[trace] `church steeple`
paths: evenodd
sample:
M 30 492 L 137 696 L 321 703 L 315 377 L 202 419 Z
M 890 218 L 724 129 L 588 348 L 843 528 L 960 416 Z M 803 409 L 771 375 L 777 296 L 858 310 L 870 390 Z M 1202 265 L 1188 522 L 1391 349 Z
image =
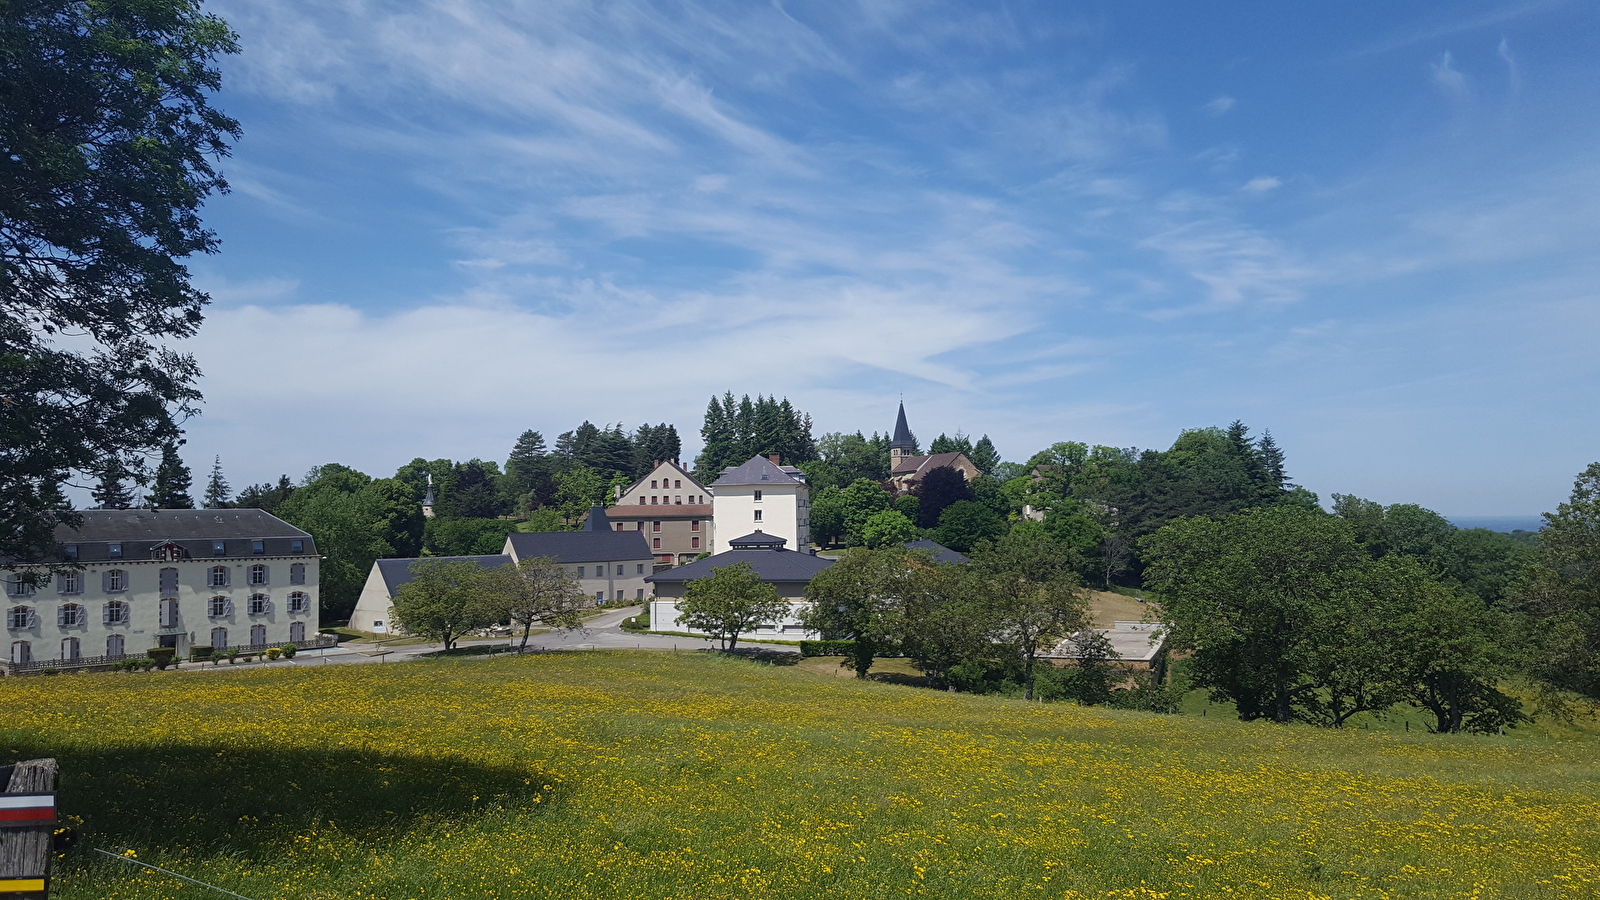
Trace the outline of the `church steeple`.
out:
M 890 446 L 891 464 L 901 458 L 916 455 L 916 445 L 915 440 L 908 426 L 903 401 L 899 405 L 896 424 Z
M 422 502 L 422 511 L 425 518 L 432 518 L 435 514 L 434 510 L 435 502 L 431 472 L 427 473 L 427 490 Z

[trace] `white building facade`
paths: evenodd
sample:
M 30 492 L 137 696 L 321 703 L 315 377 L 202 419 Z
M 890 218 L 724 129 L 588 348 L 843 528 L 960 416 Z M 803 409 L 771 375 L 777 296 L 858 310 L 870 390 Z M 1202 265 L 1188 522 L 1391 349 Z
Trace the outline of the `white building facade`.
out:
M 711 549 L 714 555 L 731 549 L 721 536 L 736 537 L 758 532 L 783 538 L 789 548 L 803 553 L 810 545 L 810 501 L 804 473 L 795 467 L 781 465 L 775 454 L 773 458 L 757 456 L 739 466 L 725 469 L 711 487 L 715 528 Z
M 310 535 L 259 509 L 233 510 L 88 510 L 79 529 L 58 528 L 59 558 L 0 569 L 4 585 L 4 622 L 9 666 L 55 661 L 65 665 L 143 655 L 152 648 L 171 648 L 180 659 L 196 645 L 243 649 L 316 642 L 319 623 L 319 558 Z

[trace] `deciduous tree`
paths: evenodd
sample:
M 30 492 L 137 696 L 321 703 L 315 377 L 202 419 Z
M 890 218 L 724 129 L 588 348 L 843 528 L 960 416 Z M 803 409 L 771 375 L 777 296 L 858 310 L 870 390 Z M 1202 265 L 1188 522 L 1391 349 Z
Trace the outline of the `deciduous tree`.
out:
M 1036 658 L 1054 642 L 1082 629 L 1087 622 L 1087 594 L 1081 587 L 1072 566 L 1070 550 L 1045 535 L 1032 531 L 1015 531 L 996 541 L 981 543 L 973 556 L 973 587 L 999 639 L 1013 648 L 1023 667 L 1024 699 L 1033 700 Z
M 1591 699 L 1600 699 L 1600 462 L 1591 464 L 1576 480 L 1569 501 L 1560 505 L 1554 513 L 1545 513 L 1545 525 L 1539 535 L 1537 562 L 1519 593 L 1521 607 L 1532 619 L 1533 675 L 1549 688 L 1573 692 Z
M 490 571 L 472 561 L 418 560 L 411 565 L 412 580 L 401 586 L 393 598 L 393 619 L 408 633 L 443 642 L 445 650 L 452 649 L 459 638 L 473 631 L 496 624 L 501 609 L 495 600 L 496 586 Z
M 749 563 L 738 563 L 716 568 L 711 576 L 687 581 L 683 599 L 679 604 L 678 623 L 712 635 L 718 639 L 724 652 L 735 648 L 740 635 L 763 623 L 778 623 L 789 615 L 791 604 L 779 596 L 774 586 L 763 582 L 754 573 Z
M 877 653 L 893 643 L 903 621 L 906 595 L 916 570 L 932 564 L 926 556 L 918 557 L 897 546 L 883 549 L 854 548 L 846 551 L 835 564 L 815 575 L 807 587 L 806 596 L 810 604 L 801 616 L 802 623 L 827 639 L 853 641 L 853 647 L 848 657 L 859 679 L 867 677 Z M 890 511 L 880 515 L 899 515 Z
M 136 477 L 147 472 L 145 455 L 179 438 L 179 421 L 195 410 L 197 368 L 192 358 L 166 348 L 161 341 L 193 336 L 208 297 L 192 285 L 183 258 L 217 250 L 217 238 L 201 224 L 197 211 L 207 196 L 227 187 L 214 165 L 239 135 L 238 124 L 209 104 L 221 81 L 216 59 L 238 49 L 228 25 L 186 0 L 31 1 L 0 4 L 0 303 L 0 406 L 0 558 L 38 559 L 53 548 L 56 522 L 78 523 L 58 488 L 72 471 L 104 473 L 113 459 Z
M 568 574 L 567 567 L 554 557 L 524 558 L 514 565 L 506 565 L 492 571 L 490 578 L 493 599 L 499 616 L 522 630 L 519 651 L 525 650 L 533 628 L 540 627 L 567 630 L 581 627 L 583 613 L 594 607 L 594 600 L 581 590 L 577 580 Z

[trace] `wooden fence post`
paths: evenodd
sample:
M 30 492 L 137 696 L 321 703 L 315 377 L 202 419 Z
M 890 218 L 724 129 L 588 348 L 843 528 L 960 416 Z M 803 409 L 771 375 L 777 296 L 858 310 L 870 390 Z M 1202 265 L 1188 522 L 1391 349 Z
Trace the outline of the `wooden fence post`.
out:
M 55 822 L 55 797 L 57 762 L 53 759 L 27 761 L 0 768 L 0 900 L 47 900 L 49 875 Z

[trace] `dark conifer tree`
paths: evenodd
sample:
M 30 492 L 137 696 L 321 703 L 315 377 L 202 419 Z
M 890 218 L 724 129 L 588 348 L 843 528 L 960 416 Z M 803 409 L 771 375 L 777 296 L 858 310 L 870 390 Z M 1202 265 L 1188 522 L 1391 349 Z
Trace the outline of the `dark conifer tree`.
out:
M 1269 485 L 1279 492 L 1290 490 L 1291 486 L 1285 467 L 1285 457 L 1283 451 L 1276 443 L 1269 430 L 1265 430 L 1257 443 L 1258 453 L 1268 477 Z
M 981 473 L 987 475 L 992 475 L 1000 462 L 1000 457 L 993 443 L 985 433 L 974 446 L 969 457 Z
M 134 495 L 128 485 L 129 475 L 119 459 L 113 458 L 108 461 L 99 474 L 97 484 L 91 493 L 99 509 L 131 509 L 134 502 Z
M 150 509 L 194 509 L 194 501 L 189 492 L 192 486 L 192 473 L 178 454 L 178 442 L 169 442 L 163 447 L 161 460 L 156 470 L 151 493 L 147 500 Z
M 220 461 L 220 454 L 214 458 L 214 464 L 208 482 L 204 498 L 204 507 L 210 509 L 222 509 L 231 507 L 231 489 L 224 476 Z

